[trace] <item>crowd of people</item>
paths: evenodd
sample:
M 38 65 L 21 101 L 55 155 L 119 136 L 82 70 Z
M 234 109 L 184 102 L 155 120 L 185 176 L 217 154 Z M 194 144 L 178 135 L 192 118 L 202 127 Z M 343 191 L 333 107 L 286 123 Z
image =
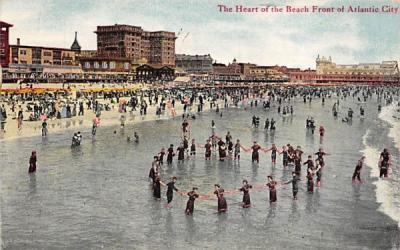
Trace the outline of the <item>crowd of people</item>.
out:
M 240 139 L 233 140 L 232 134 L 228 130 L 225 136 L 225 140 L 214 132 L 215 124 L 213 119 L 211 125 L 212 133 L 206 140 L 206 144 L 198 144 L 194 138 L 190 139 L 191 131 L 190 123 L 185 119 L 182 124 L 181 136 L 182 140 L 175 151 L 173 143 L 166 151 L 163 147 L 158 154 L 154 156 L 149 175 L 154 198 L 161 199 L 161 186 L 165 186 L 161 180 L 161 173 L 164 166 L 164 156 L 167 156 L 167 167 L 172 166 L 174 157 L 177 156 L 177 161 L 179 165 L 186 161 L 190 161 L 196 153 L 196 147 L 204 148 L 204 159 L 211 162 L 213 153 L 221 161 L 240 161 L 240 151 L 251 152 L 251 161 L 255 164 L 259 164 L 260 154 L 271 152 L 271 163 L 272 167 L 276 166 L 277 155 L 282 155 L 282 167 L 293 174 L 291 179 L 278 181 L 272 175 L 268 175 L 265 183 L 249 184 L 247 180 L 243 180 L 242 187 L 234 190 L 226 190 L 219 184 L 214 184 L 214 191 L 200 194 L 197 187 L 193 187 L 190 192 L 184 192 L 174 187 L 178 178 L 174 176 L 167 185 L 167 207 L 170 207 L 174 190 L 180 194 L 189 196 L 185 212 L 189 214 L 193 213 L 195 199 L 209 199 L 214 196 L 217 198 L 217 212 L 222 213 L 229 209 L 224 195 L 243 192 L 242 207 L 247 208 L 251 206 L 250 192 L 265 188 L 269 188 L 269 199 L 271 203 L 277 202 L 277 189 L 282 185 L 292 184 L 292 197 L 296 201 L 300 183 L 305 182 L 307 193 L 313 193 L 315 188 L 321 188 L 322 174 L 325 164 L 325 156 L 331 155 L 320 148 L 317 152 L 308 155 L 306 161 L 302 159 L 303 152 L 301 146 L 294 147 L 291 143 L 278 148 L 274 143 L 269 147 L 263 147 L 255 140 L 251 146 L 247 147 L 241 144 Z M 387 92 L 382 89 L 366 88 L 360 88 L 350 89 L 342 88 L 337 91 L 345 98 L 352 95 L 354 97 L 359 93 L 365 100 L 374 93 L 378 96 L 378 100 L 383 98 L 387 104 L 393 103 L 394 97 L 399 95 L 399 91 Z M 288 91 L 277 93 L 269 93 L 262 97 L 268 100 L 263 102 L 263 108 L 268 109 L 275 100 L 279 104 L 277 113 L 280 113 L 281 101 L 294 98 L 300 91 Z M 380 156 L 378 166 L 380 170 L 380 178 L 387 178 L 392 159 L 388 150 L 384 149 Z M 323 106 L 326 98 L 330 98 L 333 93 L 328 90 L 319 92 L 314 89 L 301 92 L 304 98 L 304 102 L 310 102 L 318 96 L 322 101 Z M 357 162 L 351 181 L 362 183 L 361 176 L 361 171 L 366 156 L 362 156 Z M 306 127 L 313 135 L 316 128 L 314 117 L 308 117 L 306 121 Z M 275 120 L 266 118 L 264 129 L 276 130 Z M 228 98 L 233 101 L 232 105 L 235 105 L 235 100 L 249 101 L 249 96 L 233 95 Z M 253 114 L 252 121 L 252 127 L 259 128 L 260 118 Z M 332 115 L 337 118 L 339 99 L 332 108 Z M 286 106 L 282 115 L 293 115 L 293 108 Z M 325 135 L 325 127 L 320 125 L 318 131 L 321 138 Z M 353 117 L 353 112 L 350 107 L 346 117 L 349 122 Z M 361 105 L 360 110 L 360 119 L 364 118 L 365 110 Z M 259 101 L 250 100 L 250 107 L 257 106 Z M 306 166 L 305 173 L 302 173 L 302 165 Z M 378 111 L 382 108 L 379 104 Z M 217 113 L 221 111 L 216 109 Z M 191 145 L 188 144 L 191 139 Z
M 252 145 L 247 146 L 242 144 L 240 138 L 234 139 L 230 131 L 226 131 L 225 136 L 218 135 L 215 131 L 215 120 L 212 121 L 210 137 L 204 139 L 205 143 L 198 143 L 199 138 L 194 138 L 191 123 L 196 122 L 196 117 L 195 113 L 203 111 L 206 103 L 222 117 L 223 112 L 219 107 L 255 107 L 259 105 L 264 109 L 270 109 L 273 104 L 277 109 L 277 114 L 284 117 L 293 115 L 295 111 L 292 105 L 282 104 L 300 96 L 305 103 L 319 100 L 325 106 L 325 99 L 338 96 L 332 108 L 332 115 L 337 118 L 341 99 L 357 97 L 359 104 L 364 103 L 375 94 L 378 100 L 386 105 L 392 103 L 395 97 L 399 95 L 399 90 L 381 87 L 344 87 L 308 88 L 263 88 L 254 90 L 249 88 L 219 89 L 192 89 L 188 91 L 177 88 L 165 90 L 150 90 L 130 93 L 126 96 L 120 93 L 107 93 L 102 98 L 110 100 L 110 105 L 117 105 L 120 116 L 119 120 L 122 130 L 125 126 L 127 112 L 138 111 L 142 117 L 147 114 L 147 106 L 154 106 L 156 117 L 168 113 L 169 117 L 175 117 L 177 113 L 175 107 L 177 101 L 183 106 L 182 115 L 183 120 L 181 130 L 176 132 L 182 137 L 177 148 L 171 143 L 167 149 L 161 148 L 154 157 L 149 175 L 153 196 L 157 199 L 161 199 L 161 187 L 166 186 L 167 208 L 171 207 L 174 192 L 188 196 L 187 205 L 185 211 L 188 215 L 193 213 L 196 199 L 209 199 L 216 196 L 218 212 L 226 212 L 228 207 L 225 195 L 243 192 L 242 205 L 245 209 L 251 206 L 250 192 L 269 188 L 269 199 L 271 203 L 277 202 L 277 189 L 282 186 L 291 184 L 293 199 L 298 199 L 299 184 L 304 183 L 308 192 L 313 194 L 315 186 L 321 189 L 322 173 L 326 165 L 325 157 L 331 155 L 321 148 L 316 152 L 308 153 L 306 159 L 302 159 L 305 154 L 300 145 L 296 146 L 289 144 L 278 146 L 273 143 L 269 146 L 262 146 L 255 140 Z M 171 177 L 170 181 L 162 181 L 162 168 L 173 167 L 175 156 L 179 165 L 186 161 L 194 160 L 199 148 L 204 149 L 204 155 L 205 161 L 214 161 L 214 156 L 220 161 L 240 161 L 242 153 L 251 153 L 251 163 L 260 164 L 260 153 L 270 154 L 271 163 L 272 167 L 281 166 L 292 173 L 291 178 L 287 180 L 276 180 L 272 174 L 267 176 L 265 183 L 253 183 L 243 180 L 241 187 L 233 190 L 226 190 L 218 183 L 214 185 L 214 189 L 210 192 L 200 193 L 198 187 L 194 187 L 189 191 L 183 191 L 175 186 L 179 178 L 175 176 Z M 72 101 L 72 107 L 66 102 L 66 118 L 78 115 L 84 115 L 85 111 L 92 110 L 94 116 L 91 136 L 95 137 L 101 120 L 101 112 L 107 109 L 97 100 L 98 96 L 84 96 Z M 60 111 L 57 107 L 58 99 L 49 100 L 37 98 L 36 103 L 26 105 L 27 112 L 31 112 L 35 119 L 42 116 L 47 116 L 42 121 L 42 136 L 48 136 L 47 119 L 60 116 Z M 21 129 L 25 111 L 21 107 L 26 100 L 12 96 L 8 103 L 11 113 L 15 113 L 19 129 Z M 391 165 L 391 155 L 386 148 L 381 154 L 379 163 L 380 177 L 384 178 L 388 177 L 388 170 Z M 365 158 L 363 155 L 357 162 L 352 178 L 354 182 L 362 182 L 361 173 Z M 264 130 L 270 130 L 272 134 L 276 129 L 276 121 L 267 117 L 264 123 Z M 309 116 L 306 120 L 306 127 L 313 135 L 317 125 L 313 117 Z M 35 172 L 37 158 L 35 150 L 29 160 L 29 172 Z M 80 146 L 83 137 L 79 131 L 73 135 L 72 146 Z M 7 114 L 7 110 L 3 103 L 0 110 L 3 131 Z M 261 120 L 259 116 L 253 115 L 251 121 L 253 128 L 258 130 Z M 352 122 L 354 112 L 350 107 L 343 121 Z M 139 136 L 136 131 L 132 136 L 127 137 L 128 142 L 133 141 L 139 144 Z M 321 138 L 326 134 L 325 127 L 320 123 L 318 131 Z M 360 105 L 360 118 L 365 117 L 365 109 Z M 281 155 L 281 164 L 277 163 L 277 157 Z M 306 170 L 302 170 L 302 166 L 306 166 Z M 166 166 L 163 165 L 166 157 Z M 377 111 L 381 110 L 380 104 Z M 86 110 L 84 105 L 86 99 Z

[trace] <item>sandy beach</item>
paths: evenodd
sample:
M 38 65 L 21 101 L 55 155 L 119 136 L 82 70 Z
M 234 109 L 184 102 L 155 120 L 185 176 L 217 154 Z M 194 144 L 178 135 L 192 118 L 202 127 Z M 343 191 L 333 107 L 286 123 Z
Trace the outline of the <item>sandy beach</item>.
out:
M 125 114 L 120 112 L 119 111 L 117 102 L 112 104 L 110 100 L 98 99 L 97 100 L 101 104 L 109 104 L 111 111 L 101 111 L 101 121 L 100 126 L 108 126 L 120 124 L 120 119 L 121 115 L 125 115 L 126 118 L 125 125 L 136 124 L 145 121 L 149 121 L 159 119 L 165 119 L 174 118 L 170 111 L 167 107 L 160 116 L 156 115 L 156 111 L 157 105 L 149 105 L 147 111 L 147 115 L 140 115 L 139 107 L 136 111 L 131 111 L 130 107 Z M 91 128 L 95 114 L 93 110 L 87 109 L 86 104 L 85 107 L 84 115 L 80 116 L 74 116 L 70 118 L 55 119 L 48 119 L 48 137 L 53 133 L 61 133 L 67 130 L 74 129 L 76 133 L 77 131 Z M 0 140 L 10 140 L 18 138 L 29 137 L 41 135 L 42 121 L 30 121 L 24 120 L 21 131 L 18 128 L 16 119 L 12 117 L 10 107 L 7 107 L 7 114 L 9 114 L 5 127 L 5 133 L 0 131 Z M 94 86 L 86 84 L 71 85 L 71 87 L 74 93 L 77 89 L 98 89 L 102 86 Z M 41 84 L 34 87 L 38 88 L 62 88 L 62 84 Z M 175 106 L 176 116 L 181 116 L 183 113 L 183 104 L 176 102 Z M 123 86 L 128 87 L 128 84 L 105 84 L 104 88 L 120 88 Z M 18 84 L 8 84 L 3 86 L 3 88 L 18 88 Z M 206 101 L 204 106 L 203 111 L 209 110 L 209 102 Z M 194 105 L 189 112 L 197 112 L 197 104 Z M 128 101 L 129 97 L 123 97 L 119 99 Z M 0 102 L 0 105 L 7 104 L 4 102 Z M 26 110 L 26 105 L 23 105 L 24 110 Z M 83 98 L 77 101 L 84 101 Z M 73 92 L 71 96 L 76 96 Z

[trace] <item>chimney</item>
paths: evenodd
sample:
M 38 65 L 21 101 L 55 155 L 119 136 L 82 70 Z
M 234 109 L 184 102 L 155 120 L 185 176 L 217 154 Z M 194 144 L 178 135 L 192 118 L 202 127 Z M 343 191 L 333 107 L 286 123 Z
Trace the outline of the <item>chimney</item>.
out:
M 17 46 L 21 45 L 20 44 L 20 38 L 17 38 Z

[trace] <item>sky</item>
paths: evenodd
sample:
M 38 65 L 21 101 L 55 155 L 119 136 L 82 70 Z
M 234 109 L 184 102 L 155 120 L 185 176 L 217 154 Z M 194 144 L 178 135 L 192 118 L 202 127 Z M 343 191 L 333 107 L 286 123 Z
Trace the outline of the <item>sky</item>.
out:
M 74 38 L 74 32 L 78 31 L 78 40 L 83 50 L 96 49 L 96 25 L 128 24 L 138 26 L 149 31 L 164 30 L 177 32 L 176 53 L 195 54 L 210 54 L 218 63 L 229 63 L 235 58 L 240 62 L 264 65 L 286 65 L 290 67 L 315 68 L 315 59 L 318 55 L 331 56 L 336 63 L 343 64 L 380 62 L 386 60 L 400 60 L 400 0 L 286 0 L 244 0 L 240 1 L 232 0 L 108 0 L 0 0 L 0 20 L 13 24 L 10 36 L 11 45 L 16 43 L 16 38 L 20 38 L 23 45 L 37 45 L 70 48 Z M 261 8 L 267 5 L 306 7 L 310 9 L 313 5 L 323 7 L 359 6 L 380 8 L 385 5 L 399 7 L 398 14 L 382 13 L 236 13 L 219 12 L 218 4 L 235 8 L 236 5 Z

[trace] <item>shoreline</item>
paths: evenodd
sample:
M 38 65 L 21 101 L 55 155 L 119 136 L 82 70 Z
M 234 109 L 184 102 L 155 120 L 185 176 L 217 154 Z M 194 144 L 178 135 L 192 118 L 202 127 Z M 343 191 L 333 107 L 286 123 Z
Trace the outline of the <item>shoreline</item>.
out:
M 155 115 L 157 105 L 152 105 L 148 107 L 147 114 L 141 116 L 139 110 L 122 113 L 118 112 L 118 108 L 111 109 L 110 111 L 102 111 L 100 118 L 101 120 L 99 127 L 120 125 L 120 116 L 124 114 L 126 118 L 125 122 L 125 126 L 137 124 L 145 121 L 164 120 L 182 116 L 183 112 L 183 105 L 177 101 L 175 110 L 177 115 L 173 116 L 172 117 L 171 112 L 167 107 L 160 116 Z M 71 118 L 67 118 L 47 120 L 48 126 L 48 132 L 47 137 L 54 133 L 63 133 L 71 129 L 76 129 L 76 132 L 80 130 L 88 129 L 92 127 L 92 120 L 95 115 L 92 110 L 85 110 L 85 114 L 82 116 L 75 116 Z M 0 132 L 0 142 L 33 137 L 38 136 L 42 137 L 41 132 L 41 125 L 42 121 L 23 121 L 23 129 L 18 132 L 16 119 L 9 119 L 6 126 L 6 132 L 4 133 Z M 190 109 L 186 112 L 191 113 L 197 113 L 197 111 L 192 110 L 197 108 L 198 103 L 194 103 Z M 202 113 L 210 110 L 209 102 L 205 101 Z M 223 108 L 219 99 L 215 102 L 218 104 Z
M 370 169 L 369 176 L 374 179 L 371 183 L 375 188 L 375 200 L 379 207 L 378 207 L 377 211 L 382 213 L 390 218 L 397 223 L 397 227 L 400 228 L 400 210 L 396 206 L 393 201 L 393 189 L 389 180 L 381 180 L 379 177 L 379 170 L 377 166 L 379 160 L 380 154 L 379 149 L 373 147 L 368 144 L 367 139 L 370 133 L 370 129 L 368 129 L 362 138 L 364 149 L 360 151 L 367 157 L 365 163 Z M 395 137 L 396 130 L 400 125 L 400 123 L 395 123 L 388 115 L 392 116 L 395 111 L 395 107 L 393 103 L 392 105 L 386 106 L 382 108 L 382 112 L 378 115 L 378 119 L 388 123 L 390 126 L 388 134 L 385 135 L 392 139 L 395 147 L 399 151 L 399 137 Z
M 400 229 L 400 211 L 399 207 L 395 206 L 392 200 L 394 191 L 390 184 L 392 183 L 383 182 L 378 179 L 378 180 L 373 183 L 377 188 L 379 187 L 381 191 L 380 196 L 380 208 L 379 210 L 383 212 L 394 220 L 398 222 L 398 226 Z M 397 112 L 395 104 L 392 104 L 383 108 L 382 112 L 378 117 L 382 120 L 386 122 L 390 125 L 389 132 L 387 136 L 393 140 L 393 144 L 396 149 L 400 152 L 400 134 L 398 129 L 400 129 L 400 123 L 393 120 L 393 115 Z M 394 163 L 394 159 L 392 159 L 392 164 Z M 394 166 L 393 164 L 391 172 Z M 378 194 L 377 199 L 378 201 Z

